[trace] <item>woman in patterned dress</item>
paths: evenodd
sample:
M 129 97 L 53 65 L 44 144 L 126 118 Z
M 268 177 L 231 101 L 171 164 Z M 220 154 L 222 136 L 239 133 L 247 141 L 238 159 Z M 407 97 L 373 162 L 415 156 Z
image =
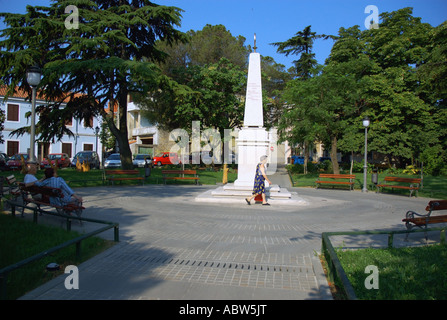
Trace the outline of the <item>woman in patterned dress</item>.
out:
M 267 161 L 267 156 L 265 155 L 260 158 L 260 164 L 259 162 L 256 168 L 256 172 L 254 181 L 254 185 L 252 194 L 254 194 L 249 198 L 245 198 L 246 201 L 248 205 L 250 205 L 253 198 L 260 194 L 262 195 L 262 204 L 265 205 L 271 205 L 266 201 L 265 190 L 265 180 L 267 180 L 271 185 L 271 182 L 266 175 L 265 165 Z

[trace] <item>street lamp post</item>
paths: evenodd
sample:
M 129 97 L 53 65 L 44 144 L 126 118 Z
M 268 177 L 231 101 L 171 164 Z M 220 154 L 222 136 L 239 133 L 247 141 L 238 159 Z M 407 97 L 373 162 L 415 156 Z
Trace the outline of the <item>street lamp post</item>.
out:
M 100 130 L 99 126 L 96 126 L 95 130 L 96 142 L 96 154 L 98 151 L 98 135 Z
M 364 158 L 364 162 L 363 185 L 362 192 L 368 192 L 367 187 L 367 144 L 367 132 L 370 121 L 368 117 L 366 116 L 363 120 L 363 125 L 365 128 L 365 145 Z
M 35 149 L 34 151 L 35 143 L 35 110 L 36 104 L 37 86 L 39 85 L 41 78 L 41 70 L 36 66 L 32 66 L 27 72 L 27 80 L 28 84 L 32 87 L 32 105 L 31 120 L 30 143 L 30 150 L 29 161 L 36 161 L 35 156 Z

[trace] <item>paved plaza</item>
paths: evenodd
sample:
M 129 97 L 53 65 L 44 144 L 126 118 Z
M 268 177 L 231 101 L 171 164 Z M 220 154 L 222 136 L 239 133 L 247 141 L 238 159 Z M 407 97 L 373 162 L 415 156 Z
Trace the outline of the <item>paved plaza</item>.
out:
M 368 192 L 303 188 L 291 188 L 287 174 L 280 170 L 271 177 L 272 181 L 286 187 L 306 200 L 307 204 L 298 206 L 278 205 L 268 207 L 257 204 L 247 205 L 243 199 L 230 203 L 206 203 L 196 202 L 195 197 L 216 186 L 176 185 L 149 185 L 141 186 L 80 188 L 75 191 L 84 197 L 86 209 L 83 213 L 85 217 L 116 222 L 120 223 L 120 242 L 104 252 L 78 266 L 79 272 L 79 289 L 66 289 L 64 283 L 67 275 L 62 275 L 25 295 L 22 299 L 68 300 L 75 299 L 163 300 L 167 299 L 184 300 L 273 300 L 319 300 L 332 299 L 318 255 L 321 248 L 321 233 L 328 231 L 389 230 L 393 229 L 404 230 L 403 219 L 407 210 L 423 211 L 429 199 Z M 348 246 L 368 246 L 380 243 L 382 239 L 338 239 Z M 98 228 L 98 224 L 84 222 L 82 226 L 75 221 L 72 228 L 86 232 Z M 41 223 L 62 224 L 61 219 L 53 216 L 41 216 Z M 423 243 L 423 232 L 409 236 L 413 244 Z M 112 241 L 113 233 L 112 229 L 100 235 Z M 396 242 L 403 240 L 397 237 Z

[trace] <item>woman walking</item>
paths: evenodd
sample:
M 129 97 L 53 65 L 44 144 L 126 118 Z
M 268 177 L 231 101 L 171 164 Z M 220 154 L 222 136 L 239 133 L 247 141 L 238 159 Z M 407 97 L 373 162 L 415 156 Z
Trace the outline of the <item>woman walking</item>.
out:
M 260 158 L 260 164 L 259 162 L 256 168 L 256 172 L 254 181 L 253 194 L 250 198 L 245 198 L 246 201 L 248 205 L 250 205 L 253 198 L 260 194 L 262 195 L 262 205 L 271 205 L 266 201 L 265 190 L 265 181 L 266 179 L 270 185 L 272 183 L 271 182 L 266 175 L 266 170 L 265 165 L 267 161 L 267 156 L 265 155 Z

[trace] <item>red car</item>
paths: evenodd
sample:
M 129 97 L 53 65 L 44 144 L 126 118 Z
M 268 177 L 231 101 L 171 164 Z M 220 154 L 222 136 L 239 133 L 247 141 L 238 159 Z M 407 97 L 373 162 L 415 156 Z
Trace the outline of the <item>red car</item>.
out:
M 22 155 L 25 161 L 25 165 L 28 162 L 29 158 L 28 154 L 24 153 L 19 153 L 21 154 L 16 154 L 10 157 L 7 162 L 6 165 L 7 169 L 12 170 L 20 170 L 22 166 L 22 163 L 21 159 Z
M 57 162 L 57 165 L 59 168 L 66 167 L 70 166 L 71 162 L 70 161 L 70 157 L 65 153 L 51 153 L 53 154 L 48 154 L 47 158 L 45 158 L 42 160 L 40 165 L 41 169 L 45 168 L 50 167 L 50 160 L 53 165 Z
M 165 152 L 163 153 L 158 155 L 153 158 L 152 163 L 155 165 L 161 166 L 162 165 L 173 164 L 177 164 L 182 163 L 179 161 L 178 154 L 176 153 Z

